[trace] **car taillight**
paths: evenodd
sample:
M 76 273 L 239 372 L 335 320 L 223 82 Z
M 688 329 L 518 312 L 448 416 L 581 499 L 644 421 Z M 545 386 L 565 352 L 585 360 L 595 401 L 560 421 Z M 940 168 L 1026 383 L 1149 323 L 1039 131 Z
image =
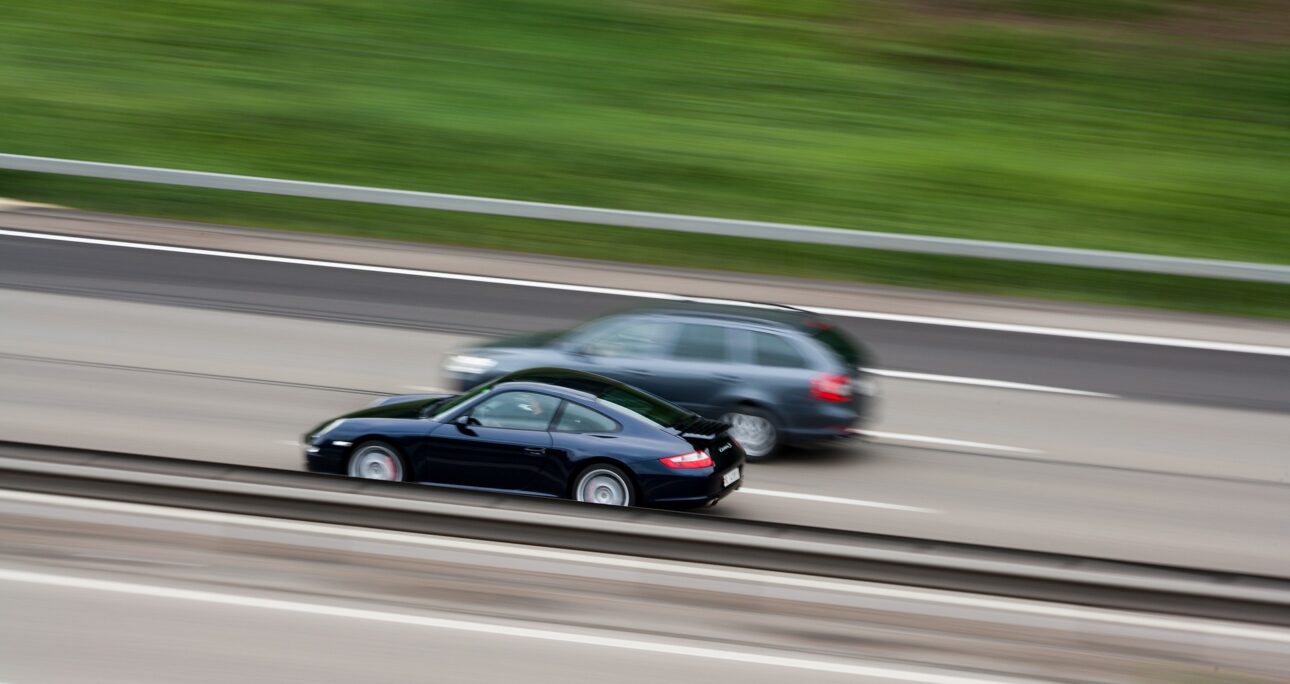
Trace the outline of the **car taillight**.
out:
M 670 468 L 677 469 L 690 469 L 710 467 L 714 464 L 707 451 L 697 451 L 684 454 L 660 459 L 661 463 Z
M 852 393 L 851 379 L 847 375 L 835 374 L 823 374 L 813 378 L 811 382 L 811 393 L 813 397 L 824 401 L 839 402 L 850 401 Z

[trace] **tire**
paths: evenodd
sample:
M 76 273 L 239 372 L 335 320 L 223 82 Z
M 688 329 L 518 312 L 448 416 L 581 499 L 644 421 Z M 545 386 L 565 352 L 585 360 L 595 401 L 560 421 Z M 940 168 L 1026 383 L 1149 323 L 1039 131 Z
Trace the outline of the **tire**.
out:
M 782 447 L 782 434 L 775 418 L 765 411 L 753 406 L 741 405 L 723 415 L 722 420 L 731 426 L 729 433 L 745 452 L 747 462 L 760 462 L 768 460 L 775 456 Z
M 346 472 L 349 477 L 387 481 L 404 481 L 407 476 L 407 469 L 403 458 L 393 446 L 381 441 L 367 441 L 355 446 L 348 461 Z
M 589 466 L 579 474 L 571 491 L 571 498 L 577 501 L 607 505 L 632 506 L 635 502 L 635 494 L 631 478 L 618 467 L 602 463 Z

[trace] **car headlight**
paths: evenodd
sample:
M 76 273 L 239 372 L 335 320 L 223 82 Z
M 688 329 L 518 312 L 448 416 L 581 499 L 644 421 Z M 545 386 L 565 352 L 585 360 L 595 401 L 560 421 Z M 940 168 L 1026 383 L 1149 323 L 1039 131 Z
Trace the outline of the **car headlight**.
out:
M 336 419 L 321 428 L 308 437 L 307 442 L 311 444 L 317 441 L 342 424 L 345 419 Z
M 478 374 L 483 372 L 496 366 L 498 362 L 494 359 L 485 357 L 465 355 L 451 355 L 445 361 L 443 365 L 444 369 L 450 372 L 470 374 Z

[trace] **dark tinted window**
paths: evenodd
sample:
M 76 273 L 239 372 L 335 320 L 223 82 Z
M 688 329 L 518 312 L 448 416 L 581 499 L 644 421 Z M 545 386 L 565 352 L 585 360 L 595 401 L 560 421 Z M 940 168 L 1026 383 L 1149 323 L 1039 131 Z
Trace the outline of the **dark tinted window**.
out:
M 589 432 L 614 432 L 619 430 L 619 425 L 612 419 L 598 412 L 575 403 L 566 402 L 563 414 L 554 429 L 559 432 L 584 433 Z
M 551 368 L 545 368 L 517 372 L 503 376 L 464 395 L 453 399 L 442 407 L 436 406 L 436 419 L 441 420 L 447 417 L 451 410 L 481 393 L 491 391 L 493 386 L 500 383 L 521 381 L 554 384 L 590 394 L 603 401 L 638 414 L 648 420 L 664 426 L 673 426 L 692 414 L 663 400 L 632 387 L 604 378 L 573 371 Z
M 811 337 L 825 345 L 842 359 L 844 363 L 851 367 L 859 367 L 862 362 L 859 351 L 838 329 L 827 324 L 823 324 L 818 327 L 811 326 L 805 329 Z
M 672 357 L 678 359 L 702 361 L 724 361 L 728 359 L 726 337 L 726 329 L 720 326 L 696 324 L 683 324 L 673 346 Z
M 530 430 L 547 430 L 561 399 L 537 392 L 513 391 L 499 394 L 484 400 L 470 411 L 470 415 L 480 426 L 485 427 Z
M 630 387 L 611 387 L 599 396 L 600 400 L 611 403 L 640 415 L 649 420 L 665 427 L 675 425 L 688 415 L 686 411 L 643 392 Z
M 801 355 L 792 344 L 782 337 L 768 333 L 754 332 L 754 363 L 758 365 L 778 367 L 805 368 L 807 364 Z

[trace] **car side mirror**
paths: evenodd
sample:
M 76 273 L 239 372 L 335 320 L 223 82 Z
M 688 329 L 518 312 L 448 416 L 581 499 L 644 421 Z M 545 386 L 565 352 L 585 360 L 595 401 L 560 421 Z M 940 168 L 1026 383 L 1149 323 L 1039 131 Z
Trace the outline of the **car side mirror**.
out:
M 464 414 L 457 417 L 453 422 L 461 432 L 469 432 L 472 425 L 478 425 L 480 424 L 478 420 L 473 418 L 467 414 Z

